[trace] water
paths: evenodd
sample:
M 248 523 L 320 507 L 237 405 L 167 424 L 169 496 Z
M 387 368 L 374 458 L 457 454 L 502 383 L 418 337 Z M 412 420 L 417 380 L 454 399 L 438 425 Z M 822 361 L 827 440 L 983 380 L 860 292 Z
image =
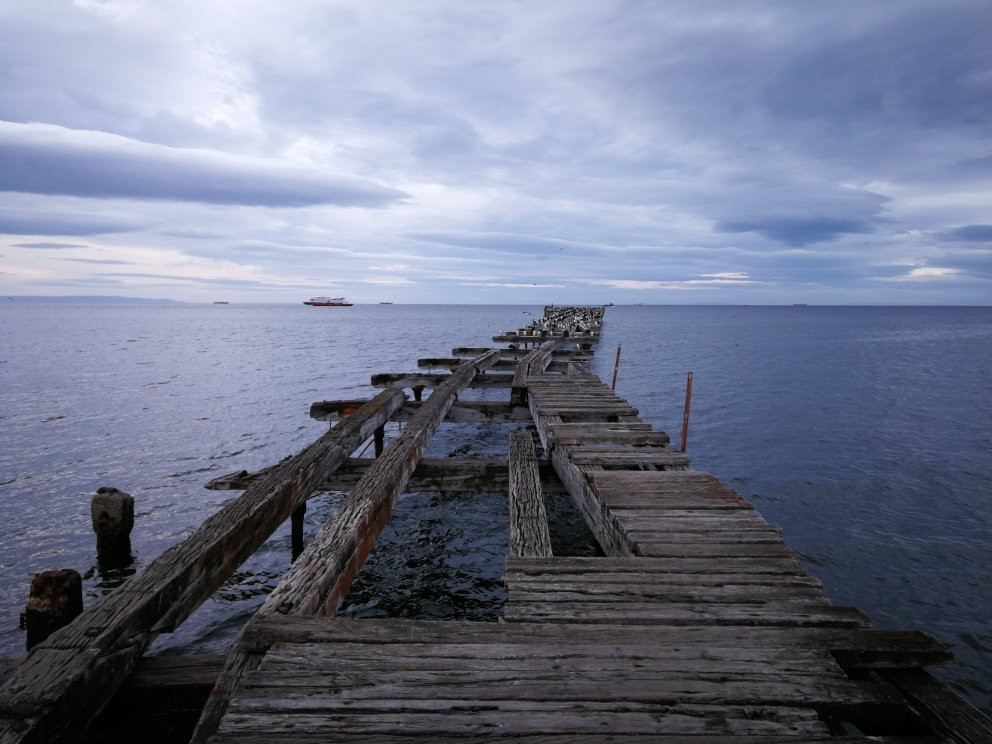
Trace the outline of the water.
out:
M 674 307 L 611 307 L 593 370 L 609 381 L 617 343 L 623 345 L 617 391 L 641 410 L 641 417 L 678 439 L 686 371 L 695 373 L 688 450 L 697 468 L 712 472 L 750 499 L 800 553 L 808 570 L 822 580 L 834 603 L 859 606 L 879 628 L 922 628 L 952 646 L 959 661 L 941 675 L 981 706 L 992 711 L 992 590 L 990 586 L 992 519 L 992 373 L 992 308 Z M 327 426 L 306 417 L 313 400 L 371 396 L 370 373 L 412 370 L 418 357 L 447 355 L 452 346 L 486 346 L 495 332 L 524 324 L 541 307 L 377 305 L 325 310 L 298 306 L 203 306 L 23 305 L 0 306 L 0 497 L 6 524 L 0 548 L 0 656 L 21 655 L 24 639 L 16 625 L 32 572 L 70 566 L 84 574 L 85 601 L 89 604 L 197 526 L 235 493 L 203 490 L 204 482 L 223 473 L 269 465 L 311 442 Z M 504 497 L 493 493 L 471 498 L 414 493 L 404 497 L 343 611 L 350 615 L 491 618 L 504 598 L 499 578 L 506 546 Z M 161 638 L 159 652 L 218 650 L 231 638 L 289 565 L 289 529 L 283 528 L 174 635 Z M 101 485 L 114 485 L 135 495 L 137 514 L 131 567 L 98 565 L 88 515 L 90 494 Z M 429 454 L 487 455 L 503 451 L 509 426 L 443 427 Z M 340 495 L 325 494 L 309 502 L 306 528 L 311 534 L 332 513 Z

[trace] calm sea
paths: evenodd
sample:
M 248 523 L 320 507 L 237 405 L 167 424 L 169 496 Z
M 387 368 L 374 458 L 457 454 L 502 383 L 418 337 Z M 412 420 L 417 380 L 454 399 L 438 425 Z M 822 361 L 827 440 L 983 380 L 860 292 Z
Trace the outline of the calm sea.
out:
M 686 372 L 695 374 L 688 449 L 696 468 L 711 471 L 744 495 L 775 523 L 837 604 L 859 606 L 879 628 L 922 628 L 952 646 L 959 661 L 941 673 L 975 702 L 992 711 L 992 371 L 992 308 L 700 307 L 628 306 L 609 309 L 594 370 L 609 381 L 618 344 L 622 347 L 617 389 L 657 428 L 679 436 Z M 306 415 L 313 400 L 369 397 L 371 373 L 413 370 L 419 357 L 449 355 L 452 346 L 490 346 L 493 333 L 526 324 L 542 307 L 382 305 L 319 309 L 293 305 L 79 305 L 10 303 L 0 307 L 0 501 L 5 519 L 0 544 L 0 656 L 20 656 L 25 638 L 17 626 L 32 572 L 72 567 L 82 572 L 88 604 L 188 533 L 236 493 L 204 490 L 204 482 L 223 473 L 260 468 L 300 449 L 326 429 Z M 492 619 L 503 598 L 500 575 L 506 544 L 506 506 L 500 494 L 463 497 L 411 494 L 404 497 L 343 612 L 350 614 Z M 160 652 L 220 650 L 289 565 L 289 534 L 284 527 L 175 634 L 155 644 Z M 89 521 L 89 496 L 105 484 L 133 493 L 137 502 L 131 567 L 99 565 Z M 428 454 L 493 455 L 504 451 L 508 427 L 444 426 Z M 311 533 L 332 513 L 341 495 L 326 494 L 312 500 L 306 518 Z

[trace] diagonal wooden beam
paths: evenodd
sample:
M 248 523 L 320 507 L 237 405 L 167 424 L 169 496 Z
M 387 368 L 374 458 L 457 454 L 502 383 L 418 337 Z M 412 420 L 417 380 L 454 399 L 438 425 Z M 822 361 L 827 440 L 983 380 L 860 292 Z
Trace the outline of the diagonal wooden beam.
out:
M 159 556 L 121 587 L 82 613 L 76 620 L 35 647 L 25 661 L 0 689 L 0 743 L 7 744 L 54 744 L 75 740 L 131 671 L 155 636 L 185 619 L 319 487 L 375 429 L 383 425 L 406 398 L 400 389 L 386 390 L 298 454 L 278 466 L 268 477 L 250 486 L 244 494 L 205 521 L 194 533 Z

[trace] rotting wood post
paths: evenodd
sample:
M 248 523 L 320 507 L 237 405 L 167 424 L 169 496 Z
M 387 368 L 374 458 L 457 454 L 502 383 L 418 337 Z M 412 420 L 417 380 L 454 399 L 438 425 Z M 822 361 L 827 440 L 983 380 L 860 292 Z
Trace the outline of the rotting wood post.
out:
M 422 394 L 424 387 L 423 385 L 420 385 L 412 387 L 412 391 L 414 396 L 415 401 L 422 401 Z
M 621 350 L 621 345 L 618 344 L 617 349 L 615 363 L 612 380 L 611 389 L 615 391 L 618 373 L 618 369 L 620 360 Z
M 374 430 L 374 452 L 376 457 L 378 457 L 382 454 L 384 447 L 384 425 Z
M 292 512 L 291 519 L 291 541 L 292 559 L 294 562 L 304 549 L 304 516 L 306 512 L 306 502 L 305 502 Z
M 126 554 L 130 552 L 130 535 L 134 522 L 134 500 L 132 496 L 113 487 L 100 487 L 91 499 L 92 527 L 97 536 L 97 554 L 108 556 Z
M 27 651 L 47 639 L 52 633 L 70 623 L 81 613 L 83 608 L 81 575 L 71 568 L 47 571 L 34 575 L 31 581 L 29 595 L 24 614 L 24 626 L 27 632 L 26 645 Z
M 686 450 L 691 399 L 692 387 L 692 372 L 689 371 L 687 377 L 683 422 L 682 427 L 681 444 L 680 451 L 684 453 Z

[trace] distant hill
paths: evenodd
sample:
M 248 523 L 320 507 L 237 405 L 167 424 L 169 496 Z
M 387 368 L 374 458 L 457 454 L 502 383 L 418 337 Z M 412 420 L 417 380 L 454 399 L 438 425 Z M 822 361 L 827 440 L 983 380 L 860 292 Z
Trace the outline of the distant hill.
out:
M 167 299 L 153 299 L 117 296 L 0 296 L 0 302 L 35 303 L 114 304 L 185 304 L 178 301 Z

